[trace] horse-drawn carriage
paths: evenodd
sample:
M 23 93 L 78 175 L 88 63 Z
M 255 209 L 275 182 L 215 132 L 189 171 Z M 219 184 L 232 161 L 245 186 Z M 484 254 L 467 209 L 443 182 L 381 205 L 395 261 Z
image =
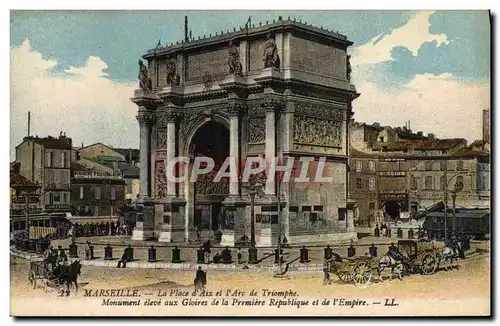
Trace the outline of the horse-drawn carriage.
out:
M 77 292 L 78 290 L 77 276 L 81 273 L 81 265 L 79 261 L 75 261 L 69 265 L 58 265 L 56 266 L 43 261 L 32 261 L 30 264 L 30 270 L 28 276 L 29 283 L 34 289 L 38 286 L 54 288 L 61 288 L 65 283 L 67 287 L 66 294 L 69 295 L 69 285 L 74 282 Z
M 392 279 L 392 275 L 396 275 L 401 279 L 404 270 L 410 273 L 420 272 L 425 275 L 429 275 L 435 273 L 441 262 L 443 261 L 441 249 L 436 246 L 433 242 L 421 239 L 419 240 L 399 240 L 396 247 L 389 248 L 389 252 L 378 258 L 370 256 L 343 258 L 336 254 L 330 259 L 325 262 L 327 271 L 336 275 L 344 283 L 353 283 L 357 285 L 363 285 L 369 283 L 372 279 L 374 274 L 378 276 L 379 281 L 388 276 Z
M 435 273 L 439 265 L 439 250 L 433 242 L 421 239 L 419 240 L 399 240 L 397 245 L 398 251 L 403 256 L 403 265 L 406 271 L 410 273 L 420 272 L 425 275 L 430 275 Z

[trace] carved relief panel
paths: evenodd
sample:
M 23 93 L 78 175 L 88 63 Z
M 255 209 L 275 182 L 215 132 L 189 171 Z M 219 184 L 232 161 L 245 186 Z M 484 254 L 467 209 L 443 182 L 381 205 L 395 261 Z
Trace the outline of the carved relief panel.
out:
M 253 144 L 264 143 L 265 141 L 265 118 L 263 117 L 252 117 L 248 119 L 248 124 L 247 128 L 248 134 L 248 142 L 249 144 Z
M 247 135 L 247 144 L 261 144 L 265 142 L 265 111 L 263 107 L 259 104 L 255 105 L 249 106 L 248 110 L 247 127 L 246 125 Z
M 343 144 L 343 127 L 345 111 L 338 108 L 310 104 L 298 103 L 295 106 L 295 110 L 293 128 L 293 140 L 295 144 L 342 148 Z
M 156 186 L 156 195 L 160 198 L 165 198 L 167 194 L 167 179 L 165 167 L 165 163 L 162 159 L 162 161 L 156 161 L 155 164 Z
M 157 129 L 157 149 L 166 149 L 167 147 L 167 128 L 163 127 L 161 127 Z

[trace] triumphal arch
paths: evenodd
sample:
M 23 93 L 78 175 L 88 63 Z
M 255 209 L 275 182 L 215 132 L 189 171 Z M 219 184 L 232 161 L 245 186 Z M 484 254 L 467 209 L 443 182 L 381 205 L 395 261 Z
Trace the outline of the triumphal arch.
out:
M 159 46 L 148 51 L 139 62 L 140 88 L 136 90 L 132 101 L 138 105 L 137 119 L 140 126 L 140 201 L 143 205 L 132 239 L 156 238 L 168 242 L 186 242 L 219 237 L 222 245 L 233 245 L 250 237 L 252 229 L 257 246 L 272 246 L 277 242 L 278 222 L 280 220 L 282 233 L 290 244 L 348 240 L 355 237 L 348 193 L 348 122 L 352 115 L 351 102 L 359 95 L 350 81 L 350 67 L 347 49 L 352 43 L 344 36 L 328 30 L 281 18 L 274 22 L 195 39 L 186 37 L 184 41 L 168 46 Z M 238 170 L 250 156 L 266 158 L 279 157 L 283 159 L 308 157 L 315 161 L 325 157 L 323 174 L 331 178 L 330 182 L 284 182 L 277 186 L 277 179 L 264 185 L 254 200 L 254 220 L 252 224 L 251 203 L 243 180 L 225 178 L 213 183 L 215 172 L 228 156 L 236 159 Z M 195 156 L 212 157 L 215 167 L 214 172 L 201 175 L 195 181 L 171 182 L 167 175 L 168 163 L 181 156 L 190 158 L 173 166 L 175 175 L 189 175 Z

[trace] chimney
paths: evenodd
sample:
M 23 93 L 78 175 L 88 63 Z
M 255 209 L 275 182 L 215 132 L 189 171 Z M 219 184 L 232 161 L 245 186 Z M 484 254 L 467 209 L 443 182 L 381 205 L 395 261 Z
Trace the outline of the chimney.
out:
M 435 139 L 435 135 L 433 133 L 429 133 L 428 136 L 429 140 L 434 140 Z
M 184 21 L 184 25 L 185 37 L 185 42 L 188 42 L 189 41 L 188 36 L 188 18 L 186 14 Z

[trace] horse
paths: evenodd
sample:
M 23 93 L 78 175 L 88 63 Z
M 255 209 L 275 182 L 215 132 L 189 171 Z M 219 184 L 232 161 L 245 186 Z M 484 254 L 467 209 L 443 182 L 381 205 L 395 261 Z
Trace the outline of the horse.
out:
M 391 281 L 394 274 L 398 275 L 399 280 L 402 280 L 403 264 L 402 260 L 403 258 L 400 254 L 398 260 L 392 256 L 390 252 L 388 252 L 388 253 L 381 257 L 379 261 L 378 271 L 379 277 L 379 279 L 382 283 L 383 279 L 382 276 L 382 272 L 387 268 L 391 268 L 390 279 Z
M 452 264 L 454 260 L 458 261 L 458 259 L 465 259 L 465 255 L 463 250 L 462 249 L 462 243 L 458 241 L 454 242 L 451 242 L 444 247 L 440 253 L 439 258 L 440 262 L 445 262 L 445 263 L 449 260 L 451 265 Z M 445 270 L 448 270 L 449 266 L 445 265 Z
M 70 284 L 74 283 L 75 285 L 76 293 L 78 293 L 78 284 L 77 279 L 81 272 L 81 264 L 79 260 L 76 260 L 68 266 L 62 265 L 55 268 L 54 273 L 55 277 L 61 285 L 66 284 L 66 295 L 69 295 Z

